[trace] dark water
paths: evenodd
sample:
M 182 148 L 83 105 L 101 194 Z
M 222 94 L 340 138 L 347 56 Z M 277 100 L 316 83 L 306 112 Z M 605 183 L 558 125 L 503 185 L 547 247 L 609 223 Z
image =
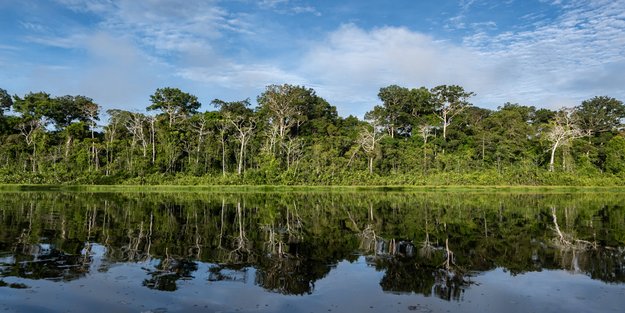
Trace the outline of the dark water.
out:
M 625 195 L 616 193 L 539 194 L 423 193 L 252 193 L 230 194 L 208 193 L 91 193 L 27 192 L 19 193 L 0 193 L 0 312 L 490 312 L 622 312 L 625 305 Z

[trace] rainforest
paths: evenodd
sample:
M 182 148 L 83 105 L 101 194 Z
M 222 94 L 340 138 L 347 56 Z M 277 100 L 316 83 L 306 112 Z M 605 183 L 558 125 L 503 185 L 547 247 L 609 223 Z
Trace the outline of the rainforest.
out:
M 353 116 L 339 117 L 336 107 L 317 95 L 315 90 L 302 86 L 284 84 L 267 86 L 254 102 L 248 98 L 234 101 L 215 99 L 203 106 L 196 96 L 173 87 L 158 88 L 152 95 L 146 95 L 146 109 L 143 113 L 120 108 L 104 110 L 89 97 L 80 95 L 55 96 L 44 92 L 32 92 L 22 96 L 0 89 L 0 184 L 15 184 L 242 185 L 586 185 L 622 185 L 625 180 L 625 136 L 623 132 L 625 109 L 622 101 L 606 96 L 595 96 L 572 107 L 554 110 L 506 102 L 494 110 L 474 106 L 471 102 L 474 93 L 456 85 L 410 88 L 393 85 L 381 88 L 378 94 L 379 102 L 361 118 Z M 199 111 L 210 105 L 213 110 Z

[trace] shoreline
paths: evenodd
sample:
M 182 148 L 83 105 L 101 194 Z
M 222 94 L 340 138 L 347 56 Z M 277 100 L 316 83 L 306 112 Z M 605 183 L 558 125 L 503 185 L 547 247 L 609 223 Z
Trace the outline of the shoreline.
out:
M 360 186 L 318 185 L 78 185 L 26 184 L 1 184 L 0 192 L 49 192 L 53 191 L 68 192 L 125 192 L 148 193 L 171 192 L 230 192 L 241 193 L 245 192 L 260 193 L 269 192 L 273 193 L 284 192 L 309 193 L 322 192 L 398 192 L 414 192 L 419 193 L 442 192 L 494 193 L 502 192 L 525 193 L 559 193 L 610 192 L 625 192 L 625 186 L 573 186 L 561 185 L 557 186 L 551 185 L 382 185 Z

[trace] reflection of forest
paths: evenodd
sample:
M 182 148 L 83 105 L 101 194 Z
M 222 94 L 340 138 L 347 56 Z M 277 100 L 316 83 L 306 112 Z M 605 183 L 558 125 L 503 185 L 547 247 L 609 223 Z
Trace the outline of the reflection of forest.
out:
M 583 274 L 606 282 L 625 283 L 625 200 L 617 193 L 587 194 L 544 194 L 366 193 L 250 193 L 241 194 L 193 193 L 149 193 L 145 194 L 99 193 L 6 193 L 0 194 L 0 277 L 16 276 L 32 279 L 74 280 L 91 271 L 105 271 L 117 262 L 147 262 L 145 286 L 160 290 L 177 290 L 177 280 L 191 279 L 198 268 L 198 262 L 210 262 L 209 281 L 248 281 L 248 268 L 255 267 L 254 283 L 270 291 L 286 294 L 305 294 L 313 292 L 316 281 L 326 276 L 337 262 L 357 259 L 357 252 L 366 255 L 369 263 L 386 274 L 379 283 L 388 292 L 413 292 L 448 299 L 459 299 L 472 273 L 503 267 L 513 275 L 545 269 L 562 269 Z M 101 247 L 101 256 L 96 256 L 95 247 Z

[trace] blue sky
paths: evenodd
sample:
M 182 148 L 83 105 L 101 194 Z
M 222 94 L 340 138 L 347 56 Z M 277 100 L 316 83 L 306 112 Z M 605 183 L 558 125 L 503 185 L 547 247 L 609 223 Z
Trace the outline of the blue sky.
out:
M 411 87 L 457 84 L 477 94 L 471 101 L 476 105 L 493 109 L 507 101 L 550 108 L 570 106 L 597 95 L 606 95 L 625 100 L 625 0 L 407 0 L 385 1 L 363 0 L 332 1 L 282 0 L 178 1 L 168 0 L 0 0 L 0 87 L 20 96 L 30 91 L 45 91 L 54 95 L 79 94 L 94 98 L 104 109 L 115 108 L 142 111 L 148 104 L 150 95 L 159 87 L 172 86 L 197 95 L 206 110 L 214 97 L 229 101 L 256 97 L 269 84 L 291 83 L 310 87 L 338 108 L 340 114 L 361 116 L 379 102 L 377 95 L 379 88 L 392 84 Z

